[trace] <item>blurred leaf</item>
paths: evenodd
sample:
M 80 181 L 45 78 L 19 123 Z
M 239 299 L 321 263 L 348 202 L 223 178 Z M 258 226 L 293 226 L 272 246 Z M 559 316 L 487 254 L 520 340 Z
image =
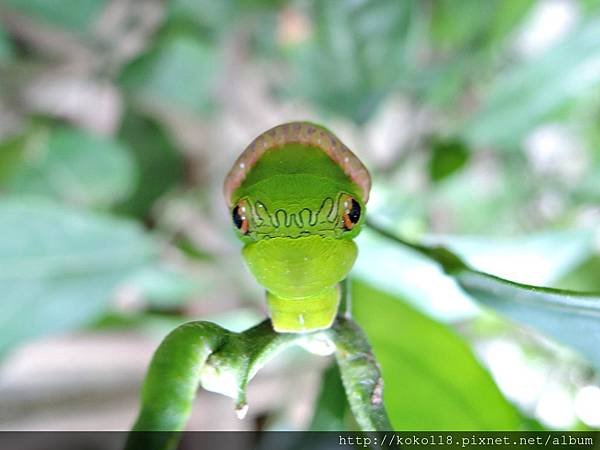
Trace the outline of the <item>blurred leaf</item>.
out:
M 292 93 L 308 98 L 328 111 L 349 117 L 359 123 L 367 120 L 384 97 L 406 77 L 411 68 L 413 36 L 418 31 L 418 3 L 411 0 L 399 2 L 383 2 L 375 0 L 365 0 L 348 2 L 340 1 L 315 0 L 312 7 L 313 34 L 308 41 L 300 43 L 290 50 L 290 57 L 297 81 L 292 85 Z
M 600 204 L 600 162 L 591 167 L 586 177 L 585 175 L 574 187 L 574 195 L 577 200 L 587 202 L 593 206 L 594 205 Z
M 505 236 L 515 234 L 531 227 L 531 223 L 537 219 L 531 207 L 535 195 L 539 193 L 539 179 L 532 176 L 531 170 L 526 164 L 521 153 L 513 153 L 507 162 L 490 159 L 478 158 L 465 170 L 457 173 L 442 184 L 432 186 L 432 190 L 429 199 L 420 196 L 415 200 L 425 203 L 428 216 L 434 211 L 455 229 L 465 234 Z
M 428 166 L 429 175 L 431 180 L 438 182 L 444 179 L 463 168 L 470 156 L 469 150 L 465 144 L 459 140 L 453 140 L 439 141 L 432 142 Z
M 437 61 L 421 69 L 415 73 L 411 83 L 411 89 L 415 96 L 423 103 L 438 106 L 452 105 L 453 109 L 456 105 L 454 103 L 463 93 L 464 89 L 464 85 L 468 79 L 474 72 L 472 67 L 474 55 L 470 53 L 465 55 L 454 55 L 441 61 Z
M 597 346 L 600 341 L 600 294 L 593 294 L 562 290 L 517 283 L 473 269 L 467 265 L 455 254 L 443 247 L 412 244 L 399 238 L 371 223 L 370 228 L 376 230 L 383 236 L 408 247 L 429 258 L 438 262 L 445 272 L 455 280 L 461 288 L 475 300 L 497 311 L 521 324 L 534 328 L 559 342 L 571 347 L 590 360 L 596 368 L 600 368 L 600 353 Z
M 169 21 L 177 20 L 192 21 L 203 30 L 218 31 L 226 31 L 225 26 L 231 23 L 232 19 L 236 17 L 239 12 L 240 0 L 221 0 L 216 2 L 212 0 L 173 0 L 169 2 Z
M 82 31 L 89 27 L 94 19 L 98 17 L 108 0 L 5 0 L 7 4 L 22 13 L 46 22 L 75 31 Z
M 365 331 L 381 366 L 384 380 L 384 401 L 393 426 L 399 430 L 514 430 L 519 428 L 519 416 L 514 407 L 503 398 L 488 372 L 481 367 L 471 352 L 467 344 L 448 328 L 417 312 L 399 298 L 375 289 L 362 282 L 354 282 L 353 287 L 353 307 L 355 318 Z
M 426 192 L 415 186 L 414 175 L 421 173 L 418 178 L 422 181 L 423 162 L 421 157 L 408 159 L 395 177 L 388 179 L 380 178 L 374 186 L 380 201 L 369 205 L 370 216 L 385 218 L 386 223 L 394 224 L 394 229 L 413 236 L 424 233 L 433 224 L 440 229 L 453 230 L 460 233 L 489 236 L 502 236 L 519 234 L 539 227 L 540 222 L 545 219 L 542 211 L 538 208 L 541 182 L 547 179 L 533 175 L 523 153 L 514 152 L 494 155 L 490 154 L 474 156 L 466 168 L 438 184 L 430 183 Z M 421 195 L 416 195 L 417 189 Z
M 186 257 L 197 260 L 205 261 L 209 261 L 214 259 L 214 255 L 199 247 L 197 244 L 184 234 L 176 235 L 173 243 L 177 249 L 181 250 Z
M 462 1 L 459 9 L 452 0 L 437 0 L 431 4 L 432 10 L 431 35 L 437 45 L 444 49 L 457 50 L 470 45 L 477 49 L 487 50 L 492 46 L 505 40 L 508 33 L 515 28 L 534 3 L 534 0 L 488 0 L 484 2 L 477 0 L 470 0 Z
M 175 146 L 159 123 L 151 119 L 137 115 L 130 111 L 125 117 L 119 133 L 120 139 L 127 144 L 137 162 L 139 174 L 137 186 L 133 194 L 129 196 L 127 200 L 119 206 L 119 210 L 128 212 L 140 217 L 147 217 L 155 201 L 175 185 L 184 179 L 184 162 L 180 154 L 175 151 Z
M 15 137 L 0 143 L 0 186 L 3 186 L 6 182 L 15 172 L 20 166 L 24 149 L 25 141 L 24 137 Z
M 510 34 L 520 27 L 527 15 L 531 10 L 533 6 L 537 3 L 536 0 L 498 0 L 495 2 L 496 10 L 491 16 L 491 21 L 488 26 L 487 37 L 488 46 L 492 47 L 506 43 L 511 43 Z
M 65 127 L 55 127 L 35 126 L 23 136 L 0 145 L 0 175 L 0 183 L 7 191 L 16 195 L 37 195 L 85 206 L 106 206 L 125 197 L 132 189 L 135 179 L 135 169 L 124 146 L 120 143 L 111 139 L 90 134 L 83 131 Z M 15 160 L 17 155 L 19 159 L 17 164 Z
M 165 310 L 182 305 L 193 293 L 198 292 L 201 287 L 197 280 L 178 272 L 166 268 L 159 265 L 149 265 L 135 273 L 133 277 L 128 280 L 128 285 L 137 290 L 146 302 L 155 309 Z
M 341 375 L 337 364 L 333 364 L 324 371 L 322 378 L 321 386 L 315 407 L 313 409 L 314 413 L 308 430 L 313 431 L 339 431 L 347 429 L 346 419 L 349 408 L 345 390 L 341 380 Z
M 281 26 L 282 16 L 286 13 L 279 10 L 272 9 L 268 10 L 264 10 L 254 18 L 253 26 L 249 31 L 248 42 L 248 46 L 257 59 L 271 59 L 280 60 L 281 56 L 281 49 L 282 41 L 285 42 L 285 37 L 281 35 L 282 24 Z M 303 33 L 307 31 L 301 27 L 296 28 L 292 28 L 291 39 L 303 39 Z M 295 30 L 300 30 L 298 34 L 294 34 Z
M 450 106 L 449 114 L 454 115 L 462 109 L 460 103 L 464 98 L 464 93 L 482 78 L 487 78 L 494 69 L 496 60 L 511 42 L 510 35 L 513 30 L 519 27 L 524 17 L 534 3 L 534 0 L 489 0 L 484 2 L 477 0 L 465 0 L 458 9 L 456 3 L 449 0 L 437 0 L 427 5 L 431 7 L 430 37 L 433 42 L 431 61 L 415 72 L 411 85 L 412 89 L 423 101 L 438 106 Z
M 75 329 L 89 323 L 106 311 L 109 300 L 116 286 L 138 269 L 153 259 L 156 251 L 155 244 L 142 230 L 132 223 L 95 214 L 79 212 L 41 201 L 8 199 L 2 199 L 0 203 L 0 280 L 2 287 L 0 298 L 0 354 L 21 341 L 43 335 Z
M 266 14 L 270 18 L 281 12 L 280 8 L 290 1 L 286 0 L 221 0 L 217 2 L 210 0 L 170 0 L 168 8 L 168 23 L 173 24 L 192 24 L 196 32 L 210 38 L 221 39 L 223 34 L 231 33 L 232 27 L 236 26 L 235 22 L 240 18 L 244 19 L 244 31 L 250 33 L 258 31 L 264 26 L 263 19 Z M 273 39 L 276 26 L 271 26 L 269 30 L 260 30 L 269 32 L 269 36 Z
M 13 48 L 11 43 L 6 33 L 1 24 L 0 25 L 0 63 L 3 63 L 9 60 L 13 55 Z
M 179 107 L 195 112 L 206 111 L 212 104 L 212 95 L 219 67 L 219 63 L 215 47 L 188 32 L 173 30 L 167 30 L 160 35 L 155 45 L 149 52 L 138 58 L 125 67 L 120 80 L 123 88 L 137 100 L 155 106 L 163 103 L 168 107 Z
M 505 75 L 499 77 L 493 85 L 487 98 L 465 126 L 464 135 L 469 141 L 481 145 L 507 145 L 520 142 L 524 134 L 570 100 L 593 91 L 600 85 L 600 53 L 597 46 L 600 41 L 600 18 L 594 18 L 576 28 L 562 42 L 529 61 L 517 66 Z
M 598 0 L 581 0 L 581 8 L 583 13 L 588 14 L 597 14 L 600 10 L 600 1 Z
M 456 8 L 456 3 L 449 0 L 440 0 L 432 3 L 431 27 L 431 37 L 439 47 L 451 49 L 460 48 L 486 31 L 486 26 L 489 19 L 494 15 L 495 1 L 491 0 L 484 3 L 476 0 L 467 0 L 462 2 L 460 8 Z

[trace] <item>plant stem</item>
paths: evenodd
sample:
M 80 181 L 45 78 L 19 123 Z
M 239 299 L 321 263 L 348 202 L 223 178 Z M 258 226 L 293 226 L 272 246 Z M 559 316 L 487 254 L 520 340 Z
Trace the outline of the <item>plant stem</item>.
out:
M 200 379 L 200 371 L 210 354 L 225 341 L 225 330 L 214 324 L 206 322 L 191 322 L 180 326 L 171 332 L 163 341 L 155 352 L 142 388 L 141 399 L 142 406 L 126 445 L 126 450 L 143 449 L 168 449 L 175 445 L 178 439 L 176 432 L 183 429 L 188 418 Z M 170 433 L 142 433 L 146 431 L 162 431 Z
M 368 219 L 367 224 L 369 228 L 384 237 L 411 249 L 437 262 L 447 274 L 452 275 L 458 273 L 463 270 L 470 270 L 470 268 L 456 255 L 444 247 L 437 245 L 430 246 L 413 243 L 403 239 L 382 227 L 369 220 Z
M 339 316 L 329 333 L 336 347 L 336 356 L 349 404 L 358 424 L 363 431 L 385 431 L 393 429 L 386 412 L 383 401 L 383 380 L 379 366 L 368 342 L 361 328 L 352 320 Z
M 337 359 L 350 405 L 360 427 L 365 431 L 391 430 L 391 426 L 384 409 L 382 398 L 382 380 L 379 368 L 362 330 L 351 319 L 339 315 L 331 329 L 312 333 L 277 333 L 273 329 L 269 319 L 241 333 L 234 333 L 208 322 L 189 322 L 177 328 L 166 337 L 155 352 L 142 389 L 140 413 L 128 438 L 126 450 L 167 450 L 175 447 L 179 438 L 179 432 L 185 427 L 199 384 L 206 389 L 233 397 L 239 417 L 243 417 L 246 410 L 246 388 L 249 381 L 266 362 L 291 345 L 298 344 L 321 355 L 323 341 L 335 344 Z

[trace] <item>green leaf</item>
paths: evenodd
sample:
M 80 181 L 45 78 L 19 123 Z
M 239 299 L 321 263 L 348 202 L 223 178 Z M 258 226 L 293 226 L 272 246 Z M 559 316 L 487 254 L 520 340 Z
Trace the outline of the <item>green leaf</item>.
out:
M 0 160 L 0 173 L 6 172 L 0 179 L 2 186 L 9 192 L 16 195 L 37 195 L 78 205 L 100 207 L 109 205 L 129 194 L 135 182 L 135 168 L 124 146 L 117 141 L 72 128 L 35 126 L 24 136 L 0 145 L 0 154 L 7 155 Z M 18 163 L 14 160 L 18 154 Z
M 175 150 L 175 145 L 159 123 L 151 119 L 136 114 L 130 111 L 125 117 L 119 133 L 120 140 L 126 143 L 137 163 L 139 175 L 136 189 L 125 202 L 119 205 L 118 209 L 140 217 L 147 217 L 155 201 L 184 179 L 184 165 L 183 158 Z
M 417 312 L 400 299 L 357 281 L 353 285 L 353 310 L 356 320 L 361 324 L 367 335 L 382 369 L 384 381 L 384 401 L 395 430 L 513 430 L 519 428 L 519 414 L 503 397 L 489 374 L 476 360 L 466 343 L 447 327 Z
M 432 181 L 438 182 L 446 178 L 459 171 L 468 161 L 470 154 L 468 147 L 462 141 L 454 139 L 455 140 L 438 141 L 434 141 L 431 146 L 431 151 L 428 166 L 429 176 Z
M 120 80 L 125 91 L 133 96 L 135 100 L 153 106 L 157 103 L 194 112 L 200 112 L 208 110 L 212 103 L 212 92 L 215 86 L 219 63 L 215 47 L 188 32 L 173 30 L 167 30 L 161 34 L 152 49 L 125 67 Z
M 600 341 L 600 295 L 587 294 L 528 285 L 513 282 L 481 272 L 465 268 L 451 273 L 462 288 L 476 300 L 521 324 L 535 329 L 563 344 L 571 347 L 587 358 L 596 368 L 600 370 L 600 354 L 598 350 Z
M 89 28 L 95 18 L 97 18 L 106 4 L 106 0 L 6 0 L 6 4 L 12 7 L 22 13 L 51 24 L 71 30 L 76 31 L 81 31 Z
M 544 53 L 523 64 L 517 66 L 504 75 L 500 76 L 492 87 L 489 95 L 465 126 L 463 132 L 466 140 L 479 145 L 508 145 L 519 143 L 523 135 L 570 100 L 594 91 L 600 84 L 600 54 L 597 49 L 600 38 L 600 18 L 596 17 L 579 26 L 564 40 Z
M 80 212 L 37 200 L 28 201 L 5 198 L 0 203 L 0 282 L 2 289 L 0 296 L 0 353 L 4 352 L 11 346 L 29 338 L 75 329 L 89 323 L 106 311 L 110 298 L 118 284 L 154 258 L 156 251 L 154 242 L 136 224 L 95 214 Z
M 381 101 L 407 74 L 411 67 L 409 62 L 412 58 L 412 35 L 418 31 L 418 3 L 411 0 L 399 2 L 382 2 L 375 0 L 352 2 L 318 0 L 313 3 L 312 10 L 314 33 L 309 40 L 291 49 L 289 53 L 296 80 L 291 86 L 292 93 L 309 99 L 328 111 L 346 116 L 360 123 L 366 121 L 373 113 Z

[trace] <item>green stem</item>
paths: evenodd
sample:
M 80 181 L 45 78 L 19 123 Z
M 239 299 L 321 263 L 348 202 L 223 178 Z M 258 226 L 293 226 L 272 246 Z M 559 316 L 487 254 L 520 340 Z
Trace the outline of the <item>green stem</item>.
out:
M 382 227 L 367 219 L 367 224 L 369 228 L 384 237 L 411 249 L 435 261 L 440 264 L 445 272 L 450 275 L 469 268 L 459 257 L 442 246 L 429 246 L 413 243 L 403 239 Z
M 246 408 L 246 392 L 247 384 L 264 364 L 290 346 L 304 338 L 304 334 L 284 333 L 278 333 L 273 330 L 270 320 L 266 320 L 242 333 L 229 333 L 229 337 L 222 347 L 209 356 L 206 366 L 202 369 L 201 378 L 201 384 L 205 389 L 234 398 L 237 413 L 242 419 L 245 414 Z
M 190 322 L 178 327 L 166 337 L 155 352 L 142 388 L 141 399 L 142 406 L 127 443 L 126 450 L 143 449 L 168 449 L 175 445 L 178 439 L 176 432 L 183 429 L 188 419 L 199 383 L 201 370 L 210 354 L 225 342 L 226 331 L 214 324 L 206 322 Z M 163 431 L 171 433 L 143 433 L 146 431 Z
M 246 388 L 249 381 L 266 362 L 291 345 L 298 344 L 320 355 L 333 342 L 336 347 L 336 355 L 351 408 L 360 427 L 366 431 L 391 429 L 382 401 L 382 381 L 379 368 L 361 329 L 348 318 L 339 316 L 330 330 L 307 333 L 278 333 L 273 330 L 270 320 L 266 320 L 256 326 L 241 333 L 233 333 L 209 322 L 189 322 L 177 328 L 166 337 L 155 352 L 142 389 L 140 413 L 128 438 L 126 450 L 166 450 L 176 446 L 180 431 L 184 428 L 191 411 L 196 392 L 200 384 L 206 389 L 234 398 L 239 417 L 243 417 L 246 410 Z
M 339 316 L 329 333 L 336 347 L 336 359 L 340 368 L 342 380 L 351 409 L 358 424 L 363 431 L 384 431 L 393 430 L 385 409 L 383 401 L 383 380 L 380 369 L 369 344 L 361 328 L 352 320 Z
M 210 355 L 226 341 L 226 330 L 214 324 L 206 322 L 189 322 L 177 328 L 166 337 L 160 345 L 155 353 L 142 389 L 142 408 L 133 429 L 138 430 L 170 431 L 183 429 L 191 409 L 193 400 L 199 384 L 201 369 Z
M 567 310 L 574 309 L 582 313 L 598 315 L 598 293 L 593 293 L 572 291 L 525 284 L 512 281 L 474 269 L 461 260 L 458 256 L 442 246 L 427 246 L 411 243 L 368 221 L 369 228 L 384 237 L 418 252 L 439 264 L 446 273 L 454 278 L 460 287 L 474 298 L 480 301 L 491 296 L 498 297 L 498 300 L 510 298 L 555 308 Z
M 238 415 L 242 416 L 246 408 L 245 396 L 247 383 L 268 360 L 298 340 L 304 339 L 306 335 L 275 333 L 268 319 L 242 333 L 233 333 L 215 324 L 207 322 L 189 322 L 177 328 L 166 337 L 155 352 L 142 388 L 140 412 L 129 436 L 126 450 L 163 450 L 173 448 L 178 440 L 178 432 L 185 428 L 199 384 L 205 388 L 234 398 Z

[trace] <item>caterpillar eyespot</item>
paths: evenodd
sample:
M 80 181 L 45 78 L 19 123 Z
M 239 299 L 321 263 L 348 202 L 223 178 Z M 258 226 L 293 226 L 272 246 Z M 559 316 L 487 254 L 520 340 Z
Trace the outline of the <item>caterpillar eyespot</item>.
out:
M 360 221 L 361 213 L 361 207 L 359 203 L 355 199 L 350 196 L 345 196 L 342 200 L 342 218 L 343 226 L 346 230 L 350 230 Z
M 249 214 L 249 207 L 245 201 L 241 201 L 232 209 L 232 219 L 235 226 L 242 234 L 247 234 L 249 230 L 249 222 L 248 218 Z

